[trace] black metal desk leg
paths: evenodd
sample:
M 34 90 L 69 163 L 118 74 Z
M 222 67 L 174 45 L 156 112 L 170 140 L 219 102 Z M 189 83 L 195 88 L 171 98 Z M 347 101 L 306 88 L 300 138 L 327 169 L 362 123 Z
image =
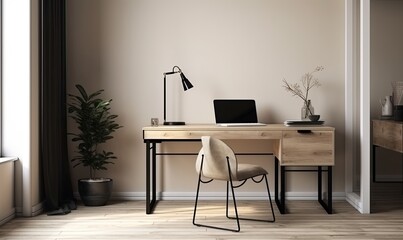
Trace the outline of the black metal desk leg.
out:
M 327 203 L 324 202 L 322 198 L 322 168 L 320 165 L 318 168 L 318 201 L 326 211 L 328 214 L 332 214 L 332 166 L 328 166 L 327 168 L 328 178 L 328 187 L 327 191 L 328 194 L 327 199 Z
M 372 145 L 372 154 L 373 152 L 372 161 L 372 170 L 373 170 L 372 172 L 373 182 L 377 182 L 376 179 L 376 145 Z
M 332 187 L 332 166 L 328 166 L 328 208 L 327 210 L 328 214 L 332 214 L 332 190 L 333 192 Z
M 318 196 L 318 200 L 321 204 L 322 200 L 323 202 L 322 197 L 322 167 L 320 166 L 318 166 L 318 190 L 317 188 Z
M 286 182 L 285 177 L 286 179 L 285 172 L 285 166 L 280 166 L 281 172 L 280 170 L 281 176 L 281 186 L 280 184 L 281 188 L 281 208 L 282 206 L 281 213 L 284 214 L 285 212 L 285 190 Z
M 151 214 L 155 207 L 156 201 L 156 143 L 148 141 L 146 141 L 146 214 Z M 151 186 L 151 182 L 149 181 L 152 181 L 152 188 Z M 151 191 L 152 193 L 152 200 L 151 197 Z M 152 152 L 152 154 L 149 153 Z
M 279 201 L 279 199 L 278 192 L 279 194 L 278 187 L 278 162 L 277 157 L 274 157 L 274 201 L 276 202 L 277 206 L 277 207 L 280 211 Z
M 275 174 L 274 178 L 275 184 L 275 201 L 277 204 L 278 206 L 279 197 L 278 182 L 278 160 L 276 156 L 275 159 Z
M 150 198 L 150 142 L 148 141 L 146 141 L 146 214 L 150 214 L 151 213 Z
M 281 214 L 284 214 L 285 212 L 285 168 L 282 166 L 280 166 L 281 170 L 281 181 L 280 186 L 281 190 L 280 194 L 281 196 L 279 197 L 279 173 L 278 174 L 279 168 L 279 161 L 277 157 L 275 157 L 275 201 L 279 210 Z
M 156 144 L 154 141 L 152 144 L 152 211 L 154 210 L 156 202 Z

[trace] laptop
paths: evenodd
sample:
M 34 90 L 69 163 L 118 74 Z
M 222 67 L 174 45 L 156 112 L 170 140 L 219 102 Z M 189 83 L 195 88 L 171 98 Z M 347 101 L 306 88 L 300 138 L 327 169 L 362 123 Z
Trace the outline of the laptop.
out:
M 263 126 L 267 124 L 257 122 L 258 121 L 255 100 L 249 99 L 215 99 L 213 102 L 214 106 L 215 118 L 216 124 L 220 126 Z

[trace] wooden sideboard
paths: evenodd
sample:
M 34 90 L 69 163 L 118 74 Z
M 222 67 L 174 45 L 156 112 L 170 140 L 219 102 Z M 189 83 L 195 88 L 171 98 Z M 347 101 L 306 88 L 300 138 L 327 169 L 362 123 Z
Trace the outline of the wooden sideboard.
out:
M 401 122 L 390 120 L 373 120 L 373 135 L 372 140 L 374 145 L 398 152 L 403 153 L 403 139 L 402 134 L 403 126 L 403 122 Z
M 393 151 L 401 153 L 403 161 L 403 122 L 391 120 L 372 120 L 372 144 L 373 158 L 372 156 L 373 164 L 372 168 L 373 170 L 373 182 L 382 182 L 377 180 L 376 175 L 376 149 L 379 147 L 387 149 Z M 384 182 L 397 182 L 395 181 L 381 181 Z

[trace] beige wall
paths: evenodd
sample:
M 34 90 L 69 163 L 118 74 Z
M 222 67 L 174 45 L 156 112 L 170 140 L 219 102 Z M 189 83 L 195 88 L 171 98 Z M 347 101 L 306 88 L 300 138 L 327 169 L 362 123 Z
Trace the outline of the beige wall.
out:
M 115 139 L 106 145 L 117 154 L 118 160 L 103 175 L 115 179 L 115 195 L 144 196 L 145 186 L 145 148 L 142 138 L 142 126 L 149 125 L 151 117 L 163 118 L 163 72 L 170 71 L 174 65 L 179 65 L 195 87 L 186 93 L 177 87 L 179 81 L 173 76 L 168 79 L 168 118 L 177 118 L 190 123 L 214 123 L 212 100 L 216 98 L 254 98 L 257 102 L 259 120 L 268 123 L 280 123 L 287 119 L 299 119 L 302 102 L 284 91 L 282 84 L 283 77 L 292 82 L 299 81 L 302 74 L 312 70 L 320 64 L 326 69 L 317 75 L 322 83 L 321 88 L 312 90 L 311 97 L 315 110 L 327 124 L 336 127 L 336 166 L 334 170 L 334 192 L 344 192 L 344 0 L 338 0 L 190 0 L 68 0 L 67 5 L 68 92 L 75 91 L 74 84 L 80 83 L 92 90 L 105 89 L 105 96 L 113 98 L 112 111 L 119 115 L 118 121 L 125 127 L 115 134 Z M 175 196 L 179 193 L 194 193 L 197 178 L 194 169 L 194 157 L 165 157 L 159 162 L 161 177 L 158 181 L 158 189 L 168 195 Z M 316 177 L 311 173 L 294 173 L 289 175 L 288 189 L 298 195 L 316 192 Z M 196 152 L 200 146 L 195 143 L 178 145 L 166 144 L 163 149 L 183 151 L 183 147 Z M 265 148 L 265 143 L 232 141 L 236 148 Z M 261 164 L 273 173 L 273 162 L 260 157 L 255 162 Z M 88 177 L 82 169 L 73 169 L 74 184 L 77 178 Z M 220 185 L 212 185 L 210 192 L 221 191 Z M 244 191 L 260 192 L 263 188 L 251 187 Z M 70 158 L 74 150 L 70 145 Z M 250 161 L 245 156 L 241 161 Z
M 392 95 L 392 82 L 397 81 L 403 81 L 403 28 L 400 26 L 403 21 L 403 1 L 387 0 L 372 0 L 371 3 L 371 118 L 378 119 L 381 114 L 381 107 L 379 103 L 379 99 L 387 95 Z M 377 174 L 379 178 L 391 180 L 401 179 L 401 159 L 400 154 L 379 149 L 377 156 Z

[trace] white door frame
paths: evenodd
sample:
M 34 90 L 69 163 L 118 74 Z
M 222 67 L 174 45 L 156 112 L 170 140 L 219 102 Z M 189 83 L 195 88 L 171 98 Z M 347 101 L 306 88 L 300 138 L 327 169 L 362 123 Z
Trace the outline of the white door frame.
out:
M 361 213 L 370 213 L 370 160 L 371 156 L 370 138 L 370 69 L 370 0 L 361 0 L 360 9 L 360 32 L 361 36 L 360 45 L 360 60 L 361 64 L 360 71 L 360 130 L 361 156 L 361 200 L 362 206 Z
M 370 213 L 370 115 L 370 0 L 345 0 L 345 164 L 345 181 L 346 200 L 358 210 L 362 213 Z M 360 194 L 353 193 L 354 176 L 354 160 L 357 156 L 357 151 L 360 152 L 361 167 L 360 172 Z M 359 99 L 355 96 L 358 89 L 357 82 L 357 71 L 359 71 Z M 358 2 L 360 7 L 359 18 L 357 15 Z M 355 138 L 359 138 L 359 147 L 355 143 Z M 360 37 L 359 47 L 356 43 L 357 37 Z M 357 118 L 359 117 L 359 126 L 356 126 Z M 360 25 L 357 24 L 357 18 L 360 19 Z M 358 55 L 359 51 L 359 61 L 357 61 Z M 359 116 L 355 112 L 359 111 Z M 359 36 L 357 30 L 359 27 Z

